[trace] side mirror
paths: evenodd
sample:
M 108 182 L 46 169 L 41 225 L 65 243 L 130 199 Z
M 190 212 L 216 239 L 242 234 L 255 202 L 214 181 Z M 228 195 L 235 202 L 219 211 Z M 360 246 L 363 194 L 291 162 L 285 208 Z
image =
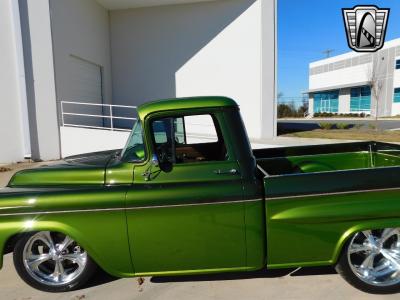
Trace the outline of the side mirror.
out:
M 152 161 L 157 161 L 157 165 L 160 169 L 161 170 L 165 172 L 169 172 L 172 170 L 173 166 L 172 162 L 169 160 L 168 149 L 163 145 L 159 147 L 158 146 L 157 152 L 158 153 L 153 155 L 153 159 Z M 155 160 L 154 159 L 155 156 Z

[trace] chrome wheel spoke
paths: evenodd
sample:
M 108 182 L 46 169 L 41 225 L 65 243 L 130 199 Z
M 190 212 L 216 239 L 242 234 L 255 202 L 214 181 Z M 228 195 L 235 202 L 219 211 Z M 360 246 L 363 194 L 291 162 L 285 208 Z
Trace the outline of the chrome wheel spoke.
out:
M 46 232 L 41 232 L 39 233 L 37 238 L 46 244 L 50 249 L 54 249 L 54 242 L 49 231 L 44 231 Z
M 373 269 L 374 265 L 374 260 L 376 256 L 376 254 L 372 253 L 368 255 L 367 256 L 364 260 L 360 266 L 360 268 L 367 270 L 369 270 Z
M 86 262 L 86 253 L 72 253 L 64 255 L 63 254 L 63 258 L 72 262 L 72 263 L 76 263 L 80 267 L 84 266 Z
M 62 243 L 59 246 L 59 251 L 64 251 L 75 241 L 73 240 L 68 236 L 66 236 Z
M 399 254 L 396 254 L 392 251 L 384 249 L 382 249 L 381 252 L 382 255 L 396 267 L 400 269 L 400 258 Z
M 61 261 L 60 260 L 56 260 L 58 261 L 55 261 L 55 266 L 54 271 L 51 275 L 51 276 L 54 280 L 58 282 L 62 281 L 65 271 Z
M 383 244 L 385 242 L 394 235 L 395 235 L 399 236 L 399 232 L 398 228 L 387 228 L 385 229 L 384 229 L 380 238 L 380 242 Z
M 362 252 L 366 252 L 371 251 L 371 247 L 367 246 L 369 245 L 359 244 L 352 244 L 349 248 L 349 252 L 350 254 Z
M 52 257 L 48 254 L 42 254 L 38 255 L 31 255 L 28 260 L 27 263 L 31 269 L 38 270 L 39 266 L 43 263 L 50 260 L 51 258 Z
M 369 239 L 372 235 L 372 231 L 370 230 L 364 230 L 366 231 L 362 231 L 362 232 L 367 239 Z

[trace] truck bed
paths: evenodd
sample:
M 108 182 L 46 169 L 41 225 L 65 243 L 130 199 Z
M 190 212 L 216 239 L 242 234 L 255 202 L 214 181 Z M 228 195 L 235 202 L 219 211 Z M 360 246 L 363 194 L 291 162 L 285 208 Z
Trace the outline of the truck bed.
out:
M 395 167 L 400 166 L 400 145 L 374 142 L 359 142 L 357 143 L 349 143 L 325 145 L 280 148 L 264 149 L 258 149 L 253 151 L 256 158 L 259 169 L 263 171 L 264 175 L 279 175 L 336 171 L 366 169 L 386 167 Z
M 264 187 L 265 199 L 268 264 L 270 268 L 335 264 L 345 240 L 360 228 L 383 228 L 388 226 L 382 222 L 398 222 L 400 212 L 400 145 L 371 142 L 358 142 L 341 144 L 254 150 Z M 382 223 L 375 223 L 380 219 Z

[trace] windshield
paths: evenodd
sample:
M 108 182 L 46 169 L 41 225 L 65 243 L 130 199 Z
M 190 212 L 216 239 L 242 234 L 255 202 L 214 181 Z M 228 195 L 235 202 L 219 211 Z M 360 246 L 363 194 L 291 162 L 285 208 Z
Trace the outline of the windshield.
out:
M 145 149 L 143 141 L 142 129 L 141 122 L 137 121 L 134 126 L 127 143 L 121 154 L 121 157 L 123 161 L 140 161 L 144 159 L 145 157 Z

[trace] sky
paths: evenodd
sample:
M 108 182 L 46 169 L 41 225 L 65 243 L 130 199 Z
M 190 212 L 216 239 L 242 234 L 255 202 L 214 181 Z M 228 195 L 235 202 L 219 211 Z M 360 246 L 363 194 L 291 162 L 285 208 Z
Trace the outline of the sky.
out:
M 278 92 L 283 93 L 283 97 L 300 97 L 302 92 L 308 90 L 308 67 L 309 63 L 327 57 L 321 52 L 327 49 L 333 49 L 331 56 L 342 54 L 353 50 L 348 47 L 346 37 L 341 8 L 351 8 L 356 5 L 365 5 L 373 4 L 381 8 L 391 8 L 389 16 L 385 42 L 400 37 L 400 0 L 373 0 L 365 1 L 361 0 L 357 1 L 349 0 L 278 0 L 278 66 L 277 70 L 278 74 Z

